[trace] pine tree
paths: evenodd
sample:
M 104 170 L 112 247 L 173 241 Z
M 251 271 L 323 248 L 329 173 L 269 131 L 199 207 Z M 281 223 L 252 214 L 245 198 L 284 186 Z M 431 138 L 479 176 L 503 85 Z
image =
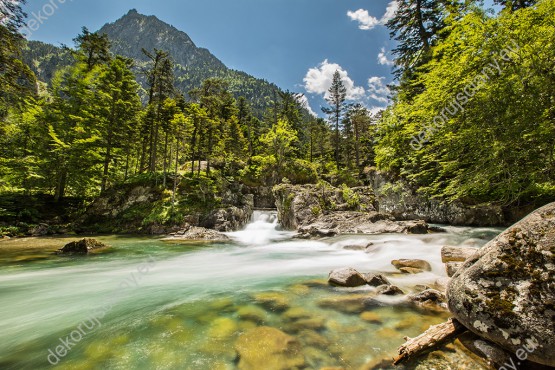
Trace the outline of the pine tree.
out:
M 116 151 L 125 150 L 127 157 L 125 170 L 127 174 L 129 157 L 129 146 L 132 142 L 138 114 L 141 108 L 141 102 L 138 94 L 139 86 L 131 69 L 133 64 L 132 60 L 118 56 L 110 62 L 105 71 L 100 75 L 96 90 L 97 98 L 94 106 L 97 110 L 97 115 L 103 140 L 104 160 L 101 187 L 101 192 L 105 191 L 110 177 L 110 165 L 117 154 Z
M 74 41 L 79 51 L 78 54 L 79 57 L 86 65 L 89 72 L 95 65 L 106 64 L 111 60 L 110 47 L 111 45 L 107 35 L 100 35 L 97 33 L 92 33 L 85 27 L 82 28 L 82 33 L 75 38 Z
M 21 6 L 25 1 L 0 0 L 0 84 L 1 88 L 0 93 L 0 120 L 4 120 L 8 113 L 8 107 L 18 106 L 29 96 L 35 94 L 35 77 L 27 65 L 22 62 L 21 55 L 21 51 L 25 44 L 25 40 L 19 32 L 19 28 L 24 26 L 25 13 L 22 11 Z
M 416 68 L 429 60 L 430 56 L 431 47 L 439 32 L 444 26 L 444 15 L 442 1 L 434 0 L 398 0 L 398 9 L 394 17 L 388 21 L 387 26 L 390 31 L 391 38 L 398 42 L 398 46 L 392 51 L 396 57 L 395 61 L 397 68 L 395 72 L 398 77 L 413 73 Z
M 335 138 L 334 143 L 335 151 L 334 155 L 337 169 L 340 170 L 340 124 L 344 115 L 346 96 L 346 89 L 342 81 L 341 76 L 339 71 L 335 71 L 333 77 L 332 84 L 328 91 L 328 94 L 325 98 L 330 107 L 326 108 L 322 108 L 323 112 L 329 115 L 329 119 L 334 128 L 335 134 Z

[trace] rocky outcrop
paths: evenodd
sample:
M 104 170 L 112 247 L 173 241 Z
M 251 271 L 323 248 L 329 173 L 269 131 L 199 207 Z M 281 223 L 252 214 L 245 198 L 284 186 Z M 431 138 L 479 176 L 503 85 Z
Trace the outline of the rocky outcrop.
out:
M 334 188 L 326 184 L 298 186 L 283 184 L 274 188 L 280 224 L 285 228 L 291 230 L 297 230 L 302 238 L 319 237 L 327 237 L 342 234 L 371 234 L 394 233 L 426 234 L 430 229 L 426 222 L 417 220 L 403 221 L 396 221 L 391 215 L 376 212 L 373 203 L 372 189 L 366 188 Z
M 474 256 L 467 260 L 450 282 L 447 293 L 449 307 L 455 318 L 476 334 L 497 344 L 512 353 L 522 353 L 530 360 L 544 365 L 555 366 L 555 279 L 555 203 L 551 203 L 531 214 L 505 231 L 481 249 Z
M 389 178 L 386 174 L 379 172 L 374 169 L 370 169 L 365 173 L 375 195 L 375 205 L 377 211 L 390 214 L 399 220 L 410 220 L 419 219 L 431 223 L 474 226 L 498 226 L 506 224 L 504 213 L 500 206 L 490 205 L 466 205 L 459 201 L 450 202 L 433 199 L 418 194 L 402 180 L 396 180 Z
M 215 230 L 199 227 L 188 225 L 187 224 L 184 228 L 177 232 L 169 234 L 171 235 L 163 240 L 169 241 L 176 240 L 204 241 L 228 241 L 229 237 L 222 233 Z
M 294 185 L 282 184 L 274 187 L 273 192 L 276 199 L 276 204 L 278 211 L 278 217 L 281 225 L 285 228 L 291 230 L 295 230 L 299 227 L 313 224 L 323 216 L 334 212 L 349 211 L 368 212 L 375 211 L 373 203 L 373 194 L 371 189 L 367 188 L 337 189 L 326 183 L 321 183 L 314 185 Z
M 337 269 L 330 272 L 329 275 L 328 281 L 331 285 L 345 287 L 353 287 L 362 286 L 367 284 L 365 277 L 356 270 L 352 268 L 340 268 L 342 269 Z
M 236 206 L 225 208 L 215 210 L 208 215 L 205 220 L 201 222 L 200 226 L 216 230 L 222 232 L 238 231 L 248 224 L 252 217 L 254 204 L 252 195 L 245 196 L 244 203 L 241 208 Z
M 293 337 L 275 328 L 262 326 L 250 330 L 240 336 L 235 345 L 238 356 L 238 370 L 257 370 L 261 369 L 272 370 L 278 370 L 299 369 L 305 367 L 305 359 L 301 351 L 302 350 L 301 343 Z
M 81 240 L 71 242 L 67 244 L 62 248 L 56 252 L 56 254 L 65 255 L 85 255 L 95 250 L 109 247 L 107 245 L 98 241 L 94 239 L 88 239 L 86 238 Z
M 218 189 L 218 200 L 213 193 L 202 196 L 208 199 L 201 199 L 191 200 L 191 193 L 195 196 L 201 193 L 200 186 L 193 182 L 190 189 L 183 185 L 183 189 L 178 187 L 175 202 L 175 211 L 168 211 L 172 206 L 172 194 L 154 183 L 150 185 L 124 185 L 110 190 L 95 199 L 85 212 L 75 223 L 76 231 L 84 233 L 139 233 L 155 235 L 169 234 L 179 232 L 190 225 L 208 228 L 223 232 L 241 230 L 251 219 L 253 208 L 253 194 L 243 194 L 242 185 L 234 183 L 228 184 L 222 189 Z

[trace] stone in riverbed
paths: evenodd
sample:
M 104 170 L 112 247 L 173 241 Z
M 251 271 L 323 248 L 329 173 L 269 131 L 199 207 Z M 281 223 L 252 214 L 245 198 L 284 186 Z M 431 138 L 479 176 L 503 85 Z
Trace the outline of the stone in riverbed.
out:
M 439 291 L 432 289 L 428 289 L 419 293 L 410 295 L 408 297 L 409 301 L 423 308 L 430 309 L 435 309 L 440 308 L 443 310 L 447 309 L 446 301 L 447 301 L 445 294 Z
M 271 311 L 278 312 L 284 311 L 289 308 L 289 299 L 286 294 L 279 292 L 262 292 L 254 295 L 253 297 L 256 303 Z
M 478 248 L 468 247 L 444 246 L 441 251 L 442 263 L 455 262 L 463 262 L 474 255 L 478 250 Z
M 364 321 L 372 323 L 378 324 L 382 322 L 382 319 L 380 315 L 374 312 L 370 311 L 366 311 L 360 314 L 360 318 Z
M 402 268 L 412 268 L 419 269 L 425 271 L 432 271 L 432 267 L 431 266 L 427 261 L 416 259 L 402 259 L 398 260 L 394 260 L 391 262 L 393 266 L 400 270 Z
M 339 269 L 335 269 L 329 273 L 329 284 L 336 286 L 347 287 L 356 287 L 366 285 L 366 281 L 364 277 L 356 270 L 352 268 L 343 268 Z
M 555 289 L 555 203 L 551 203 L 531 214 L 505 231 L 478 251 L 473 257 L 467 260 L 450 282 L 447 293 L 449 307 L 455 318 L 476 334 L 495 343 L 512 353 L 524 349 L 529 360 L 546 365 L 555 366 Z
M 270 370 L 285 370 L 305 367 L 305 359 L 301 351 L 301 343 L 293 337 L 275 328 L 269 327 L 258 327 L 248 331 L 240 336 L 236 342 L 235 347 L 239 357 L 239 361 L 238 366 L 239 370 L 257 370 L 261 369 Z
M 424 270 L 416 268 L 408 267 L 403 267 L 399 268 L 399 271 L 405 274 L 416 274 L 423 273 L 424 271 Z
M 56 252 L 56 254 L 67 255 L 85 255 L 95 250 L 104 248 L 108 247 L 107 245 L 98 241 L 94 239 L 89 239 L 85 238 L 78 241 L 74 241 L 67 244 L 62 248 Z
M 379 287 L 378 288 L 378 294 L 387 295 L 403 295 L 404 293 L 400 288 L 394 285 L 383 285 Z
M 364 273 L 366 274 L 362 274 L 367 284 L 371 286 L 376 287 L 383 285 L 392 285 L 389 281 L 384 275 L 375 273 Z

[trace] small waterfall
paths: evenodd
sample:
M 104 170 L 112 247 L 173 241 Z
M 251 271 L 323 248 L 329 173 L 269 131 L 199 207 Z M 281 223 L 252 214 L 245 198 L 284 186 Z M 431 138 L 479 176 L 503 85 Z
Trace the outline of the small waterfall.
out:
M 286 231 L 279 230 L 277 211 L 269 211 L 255 210 L 250 223 L 242 231 L 227 233 L 227 235 L 239 243 L 249 245 L 264 245 L 273 242 L 288 239 L 295 233 Z

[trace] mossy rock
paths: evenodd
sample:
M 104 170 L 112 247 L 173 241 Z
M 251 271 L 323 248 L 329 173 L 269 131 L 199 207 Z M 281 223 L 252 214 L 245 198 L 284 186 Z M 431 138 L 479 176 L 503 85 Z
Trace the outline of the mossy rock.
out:
M 304 368 L 306 363 L 301 350 L 301 344 L 297 339 L 275 328 L 269 327 L 258 327 L 247 332 L 241 335 L 236 342 L 235 347 L 239 358 L 238 367 L 239 370 L 291 370 Z
M 268 320 L 268 316 L 267 312 L 263 309 L 257 306 L 253 305 L 248 305 L 246 306 L 242 306 L 237 310 L 237 314 L 240 319 L 246 321 L 251 321 L 257 323 L 263 323 Z
M 290 304 L 288 296 L 286 294 L 279 292 L 263 292 L 254 295 L 253 297 L 256 303 L 257 303 L 271 311 L 281 312 L 287 310 Z

